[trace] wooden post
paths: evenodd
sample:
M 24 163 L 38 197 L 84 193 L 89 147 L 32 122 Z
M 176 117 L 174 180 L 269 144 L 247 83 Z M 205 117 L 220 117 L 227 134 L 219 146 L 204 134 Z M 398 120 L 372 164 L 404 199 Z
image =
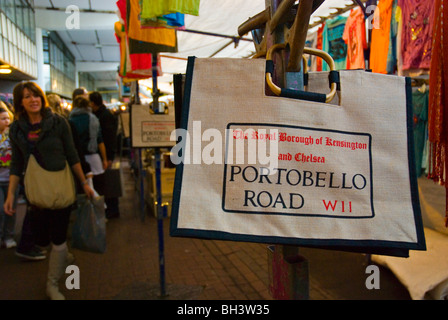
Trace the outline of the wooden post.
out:
M 299 255 L 299 248 L 296 246 L 282 245 L 278 245 L 269 248 L 269 254 L 271 265 L 271 278 L 270 291 L 273 298 L 284 300 L 305 300 L 309 299 L 309 285 L 308 262 L 305 258 Z M 274 52 L 273 59 L 275 70 L 273 74 L 273 80 L 278 86 L 291 89 L 304 90 L 303 72 L 301 67 L 294 66 L 288 70 L 288 61 L 289 55 L 286 51 Z M 279 17 L 289 15 L 285 10 L 290 10 L 293 0 L 266 0 L 266 8 L 270 7 L 271 21 L 270 25 L 265 28 L 273 28 L 266 35 L 266 49 L 268 50 L 272 45 L 285 42 L 284 24 Z M 294 32 L 302 38 L 294 47 L 295 54 L 300 53 L 299 63 L 303 62 L 302 61 L 300 52 L 303 52 L 309 21 L 309 15 L 307 21 L 295 21 L 290 31 Z M 302 0 L 299 4 L 299 11 L 302 4 L 302 10 L 308 11 L 311 16 L 313 1 L 306 1 Z M 282 11 L 282 15 L 277 15 L 275 19 L 273 18 L 277 10 Z

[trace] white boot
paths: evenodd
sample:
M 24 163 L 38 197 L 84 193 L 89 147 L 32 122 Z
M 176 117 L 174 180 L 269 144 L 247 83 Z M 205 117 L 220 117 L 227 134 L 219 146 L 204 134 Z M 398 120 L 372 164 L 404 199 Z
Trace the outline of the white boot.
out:
M 66 242 L 62 244 L 57 246 L 53 244 L 49 259 L 49 266 L 47 283 L 46 292 L 48 297 L 52 300 L 65 300 L 65 298 L 59 290 L 59 281 L 62 276 L 65 272 L 67 264 L 67 249 Z

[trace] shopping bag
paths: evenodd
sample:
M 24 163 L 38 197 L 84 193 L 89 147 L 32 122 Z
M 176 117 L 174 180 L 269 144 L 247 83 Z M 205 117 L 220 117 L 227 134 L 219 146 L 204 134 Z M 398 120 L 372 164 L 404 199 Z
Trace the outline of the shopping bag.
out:
M 363 70 L 339 71 L 338 96 L 330 102 L 325 102 L 325 93 L 329 91 L 329 73 L 309 73 L 308 89 L 320 102 L 266 95 L 266 61 L 258 59 L 203 59 L 189 58 L 180 129 L 176 131 L 176 144 L 172 149 L 172 161 L 177 164 L 170 231 L 172 236 L 192 237 L 317 247 L 360 252 L 407 256 L 410 250 L 425 250 L 425 245 L 413 158 L 411 89 L 409 79 L 367 72 Z
M 114 167 L 112 168 L 108 168 L 104 173 L 105 184 L 104 185 L 104 196 L 108 198 L 121 197 L 122 195 L 121 171 L 120 167 Z
M 106 250 L 106 233 L 104 201 L 104 197 L 100 196 L 90 200 L 84 195 L 78 195 L 76 214 L 72 229 L 72 247 L 82 250 L 95 253 L 104 253 Z

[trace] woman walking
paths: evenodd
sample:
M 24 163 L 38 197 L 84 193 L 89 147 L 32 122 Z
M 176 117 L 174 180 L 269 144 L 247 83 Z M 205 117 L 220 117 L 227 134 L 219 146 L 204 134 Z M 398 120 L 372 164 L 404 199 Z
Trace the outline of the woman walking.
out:
M 15 211 L 14 206 L 15 194 L 21 178 L 33 156 L 41 167 L 47 171 L 54 172 L 64 170 L 67 162 L 83 187 L 84 191 L 89 198 L 93 197 L 93 191 L 88 184 L 81 167 L 78 155 L 75 149 L 69 125 L 66 119 L 52 112 L 42 89 L 33 82 L 26 82 L 16 85 L 13 92 L 15 113 L 17 120 L 10 125 L 10 138 L 12 149 L 12 157 L 10 169 L 10 180 L 7 198 L 4 205 L 5 213 L 12 215 Z M 58 283 L 65 271 L 67 263 L 67 234 L 70 214 L 73 204 L 56 209 L 41 207 L 31 204 L 29 206 L 32 228 L 38 245 L 43 247 L 52 244 L 49 260 L 49 265 L 46 294 L 53 300 L 61 300 L 66 298 L 60 293 Z M 46 182 L 37 180 L 38 185 Z M 24 189 L 27 193 L 27 185 Z

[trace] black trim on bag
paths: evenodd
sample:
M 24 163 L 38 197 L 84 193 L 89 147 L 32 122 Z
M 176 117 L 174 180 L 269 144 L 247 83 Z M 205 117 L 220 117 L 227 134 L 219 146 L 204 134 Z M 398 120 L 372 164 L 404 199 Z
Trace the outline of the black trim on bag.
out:
M 193 78 L 193 74 L 194 64 L 196 57 L 188 57 L 187 69 L 184 89 L 184 93 L 182 107 L 182 112 L 180 122 L 180 128 L 187 130 L 190 105 L 191 90 Z M 176 233 L 178 222 L 178 218 L 179 202 L 181 195 L 181 190 L 184 164 L 182 160 L 182 162 L 176 166 L 174 186 L 173 188 L 172 211 L 172 216 L 170 220 L 170 234 Z
M 340 76 L 339 71 L 330 71 L 329 74 L 329 86 L 331 89 L 331 84 L 334 83 L 338 84 L 337 85 L 337 91 L 339 91 L 341 90 L 340 85 Z
M 426 244 L 420 204 L 419 197 L 418 185 L 416 169 L 416 164 L 414 154 L 415 150 L 414 137 L 413 126 L 414 128 L 413 117 L 412 92 L 412 81 L 410 77 L 405 77 L 406 87 L 406 102 L 407 114 L 408 158 L 408 166 L 409 170 L 411 199 L 414 213 L 414 218 L 416 230 L 417 238 L 417 244 L 419 250 L 426 250 Z

